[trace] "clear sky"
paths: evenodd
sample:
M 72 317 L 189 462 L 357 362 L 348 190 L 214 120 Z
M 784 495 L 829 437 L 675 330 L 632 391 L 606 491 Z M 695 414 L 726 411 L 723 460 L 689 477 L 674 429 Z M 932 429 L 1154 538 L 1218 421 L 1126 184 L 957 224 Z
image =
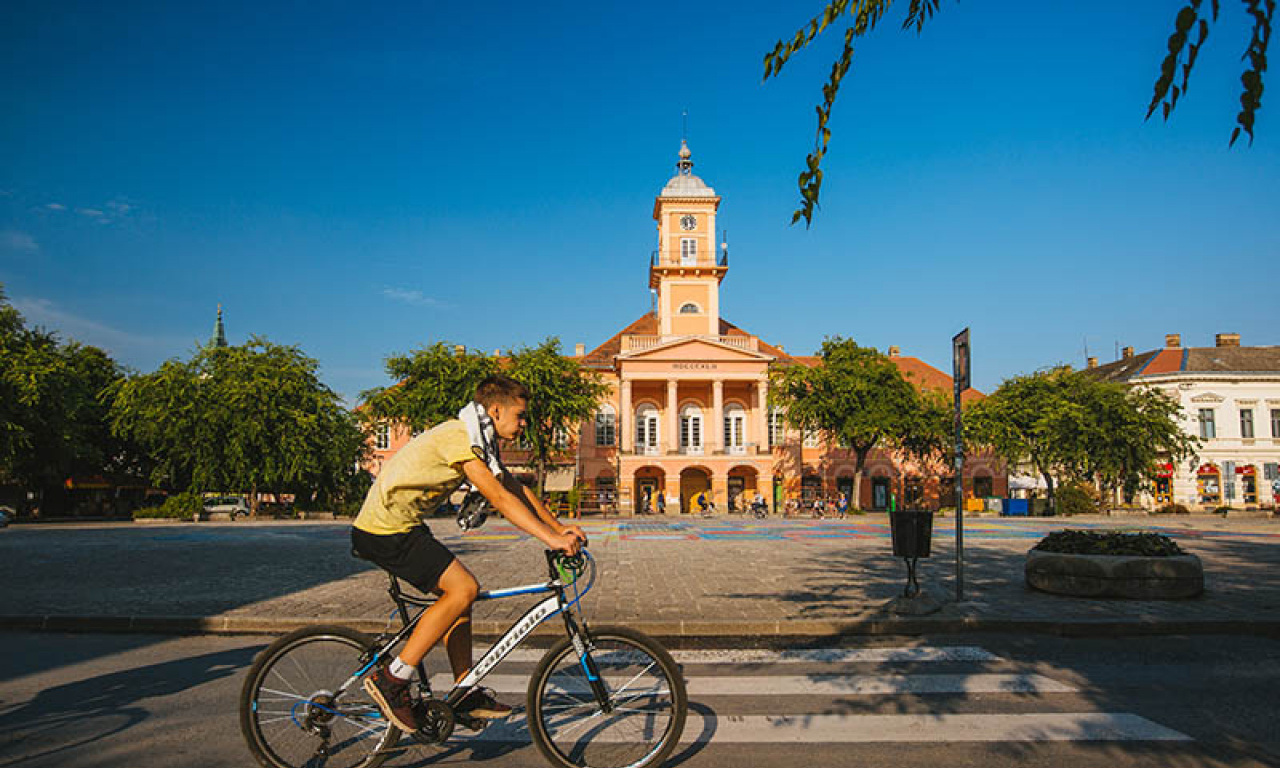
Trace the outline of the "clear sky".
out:
M 990 391 L 1008 376 L 1061 362 L 1083 365 L 1085 346 L 1105 363 L 1125 344 L 1147 351 L 1177 331 L 1187 346 L 1210 346 L 1217 332 L 1239 332 L 1245 345 L 1276 345 L 1280 281 L 1280 82 L 1273 71 L 1253 144 L 1229 149 L 1248 30 L 1241 3 L 1225 2 L 1183 101 L 1169 123 L 1142 120 L 1180 0 L 1058 3 L 947 0 L 922 35 L 898 30 L 906 2 L 857 51 L 834 114 L 821 211 L 811 229 L 789 225 L 822 83 L 839 48 L 839 31 L 793 60 L 779 80 L 761 82 L 763 54 L 821 9 L 823 3 L 610 3 L 70 2 L 9 0 L 0 6 L 0 283 L 29 321 L 106 349 L 134 370 L 149 371 L 208 338 L 220 302 L 232 344 L 257 333 L 318 358 L 325 381 L 352 401 L 361 390 L 387 383 L 382 359 L 436 341 L 502 350 L 554 336 L 592 348 L 649 309 L 646 268 L 656 240 L 652 201 L 674 170 L 685 110 L 695 169 L 723 198 L 719 222 L 729 235 L 731 267 L 720 298 L 724 318 L 794 353 L 812 353 L 829 334 L 913 355 L 946 369 L 951 335 L 971 326 L 975 385 Z

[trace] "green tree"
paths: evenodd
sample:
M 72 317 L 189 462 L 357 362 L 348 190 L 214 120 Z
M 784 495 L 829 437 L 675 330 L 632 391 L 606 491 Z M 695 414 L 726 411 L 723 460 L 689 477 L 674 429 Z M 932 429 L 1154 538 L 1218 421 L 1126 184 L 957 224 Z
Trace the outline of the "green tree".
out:
M 1068 403 L 1061 391 L 1067 386 L 1064 379 L 1070 375 L 1070 368 L 1058 368 L 1029 375 L 1014 377 L 1005 381 L 988 397 L 968 408 L 964 413 L 966 439 L 988 445 L 1011 466 L 1027 462 L 1045 479 L 1050 507 L 1054 505 L 1055 479 L 1059 465 L 1058 425 L 1063 423 L 1061 411 Z
M 853 341 L 837 337 L 824 340 L 820 353 L 821 361 L 815 368 L 799 365 L 781 367 L 771 371 L 770 401 L 784 409 L 786 421 L 797 429 L 821 432 L 829 441 L 850 446 L 855 455 L 854 499 L 860 499 L 863 471 L 868 454 L 875 448 L 898 448 L 926 454 L 935 449 L 939 442 L 937 414 L 930 415 L 927 402 L 905 378 L 891 359 L 872 348 L 860 347 Z
M 108 427 L 108 408 L 103 399 L 104 392 L 125 375 L 121 367 L 102 350 L 72 341 L 62 342 L 55 333 L 28 327 L 20 313 L 9 304 L 0 285 L 0 477 L 28 488 L 46 488 L 59 485 L 69 477 L 110 473 L 130 467 L 134 458 L 126 444 L 114 439 Z
M 559 339 L 551 337 L 535 347 L 525 347 L 512 353 L 507 374 L 529 388 L 528 419 L 524 435 L 536 468 L 538 494 L 542 494 L 548 465 L 562 449 L 557 447 L 558 437 L 566 438 L 577 431 L 581 423 L 593 416 L 609 389 L 597 372 L 583 367 L 574 359 L 566 357 L 561 353 Z
M 843 47 L 822 90 L 822 101 L 817 107 L 817 126 L 814 150 L 806 157 L 806 170 L 799 175 L 800 206 L 793 212 L 792 224 L 804 217 L 808 227 L 817 207 L 823 178 L 821 163 L 827 151 L 831 134 L 828 124 L 841 84 L 851 65 L 855 42 L 873 31 L 889 10 L 893 0 L 828 0 L 822 11 L 798 30 L 792 38 L 781 40 L 764 56 L 764 80 L 778 76 L 791 56 L 809 45 L 830 26 L 844 21 Z M 1168 55 L 1163 59 L 1147 114 L 1148 119 L 1160 105 L 1164 119 L 1168 119 L 1180 97 L 1186 94 L 1190 74 L 1209 32 L 1210 20 L 1217 21 L 1221 0 L 1210 0 L 1208 20 L 1202 9 L 1202 0 L 1189 0 L 1175 17 L 1174 30 L 1168 41 Z M 1267 50 L 1276 0 L 1242 0 L 1253 24 L 1251 37 L 1243 58 L 1249 63 L 1242 75 L 1241 109 L 1228 145 L 1233 145 L 1242 130 L 1248 134 L 1251 144 L 1256 112 L 1260 109 Z M 941 0 L 907 0 L 907 11 L 901 29 L 920 32 L 925 24 L 940 8 Z
M 386 372 L 396 383 L 391 386 L 367 390 L 360 395 L 363 405 L 359 412 L 362 420 L 369 424 L 384 421 L 402 422 L 415 430 L 423 430 L 457 416 L 459 410 L 471 400 L 478 385 L 485 377 L 497 372 L 498 360 L 475 352 L 456 353 L 454 347 L 440 342 L 415 350 L 407 355 L 392 355 L 385 360 Z
M 154 458 L 153 480 L 181 489 L 248 492 L 256 512 L 259 492 L 284 493 L 338 497 L 350 485 L 366 441 L 354 418 L 341 404 L 337 395 L 319 380 L 316 361 L 302 354 L 296 347 L 277 345 L 257 336 L 242 346 L 202 347 L 187 361 L 169 360 L 153 373 L 131 377 L 116 384 L 111 395 L 111 417 L 114 434 L 145 446 Z
M 989 445 L 1011 464 L 1029 462 L 1046 481 L 1051 507 L 1054 503 L 1055 481 L 1060 478 L 1092 484 L 1107 496 L 1126 482 L 1135 483 L 1152 479 L 1159 459 L 1179 461 L 1193 455 L 1198 442 L 1178 427 L 1179 404 L 1162 393 L 1148 388 L 1132 388 L 1063 367 L 1008 379 L 991 395 L 965 412 L 967 434 Z
M 1127 483 L 1132 487 L 1153 480 L 1158 461 L 1179 462 L 1194 455 L 1199 441 L 1179 428 L 1180 405 L 1159 390 L 1143 387 L 1129 387 L 1121 383 L 1102 380 L 1084 371 L 1070 374 L 1061 393 L 1067 399 L 1051 426 L 1059 462 L 1066 477 L 1092 484 L 1101 494 L 1104 503 L 1109 503 L 1116 490 Z

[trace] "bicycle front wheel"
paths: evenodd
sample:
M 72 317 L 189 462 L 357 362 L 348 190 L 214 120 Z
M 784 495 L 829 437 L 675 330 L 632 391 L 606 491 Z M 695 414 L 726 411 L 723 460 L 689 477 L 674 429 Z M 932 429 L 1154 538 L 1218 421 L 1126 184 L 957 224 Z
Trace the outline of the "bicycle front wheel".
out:
M 300 768 L 323 765 L 327 768 L 376 768 L 390 756 L 385 752 L 396 744 L 400 732 L 385 719 L 357 681 L 346 690 L 337 691 L 360 667 L 359 658 L 372 641 L 364 634 L 339 626 L 317 626 L 300 629 L 277 640 L 260 654 L 247 675 L 240 698 L 241 730 L 252 754 L 265 768 Z
M 592 642 L 586 658 L 580 658 L 569 639 L 561 640 L 548 651 L 535 670 L 528 692 L 528 726 L 534 742 L 548 761 L 563 768 L 645 768 L 658 765 L 669 756 L 681 737 L 687 712 L 687 699 L 681 671 L 669 654 L 659 643 L 638 632 L 620 627 L 601 627 L 591 632 Z M 587 677 L 589 668 L 603 686 L 607 705 L 601 706 Z

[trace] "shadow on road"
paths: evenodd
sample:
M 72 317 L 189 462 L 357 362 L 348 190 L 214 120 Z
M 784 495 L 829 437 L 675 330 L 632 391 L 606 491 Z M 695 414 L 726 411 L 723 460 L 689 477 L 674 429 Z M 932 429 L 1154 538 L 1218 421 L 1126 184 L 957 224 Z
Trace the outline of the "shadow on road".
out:
M 0 709 L 0 766 L 14 765 L 39 758 L 48 758 L 84 748 L 106 738 L 118 735 L 145 720 L 150 715 L 140 701 L 175 694 L 237 673 L 250 665 L 258 647 L 251 647 L 219 652 L 96 676 L 41 691 L 35 698 L 21 705 Z

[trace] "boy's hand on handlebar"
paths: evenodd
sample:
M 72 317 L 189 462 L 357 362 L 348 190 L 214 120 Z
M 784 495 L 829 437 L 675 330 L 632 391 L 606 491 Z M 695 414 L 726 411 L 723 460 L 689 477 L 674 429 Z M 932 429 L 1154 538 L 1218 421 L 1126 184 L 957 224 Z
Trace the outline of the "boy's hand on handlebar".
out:
M 577 536 L 567 531 L 563 533 L 555 534 L 548 540 L 547 544 L 553 549 L 564 553 L 571 556 L 577 555 L 581 548 L 581 541 Z
M 562 533 L 573 535 L 579 539 L 582 547 L 588 546 L 588 538 L 585 532 L 578 525 L 569 525 L 562 528 Z

